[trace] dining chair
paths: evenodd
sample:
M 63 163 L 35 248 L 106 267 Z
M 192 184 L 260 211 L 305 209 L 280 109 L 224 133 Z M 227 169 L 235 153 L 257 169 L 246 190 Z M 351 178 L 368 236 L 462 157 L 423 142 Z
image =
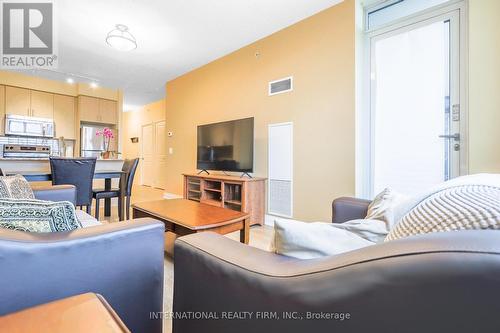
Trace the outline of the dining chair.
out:
M 120 180 L 120 184 L 124 184 L 117 188 L 112 188 L 111 190 L 99 189 L 94 189 L 92 194 L 94 199 L 96 200 L 95 214 L 95 218 L 99 220 L 100 199 L 118 198 L 118 211 L 119 221 L 123 220 L 123 203 L 121 199 L 121 191 L 123 191 L 123 197 L 125 198 L 126 202 L 125 206 L 126 210 L 126 216 L 127 220 L 130 219 L 130 201 L 132 190 L 133 183 L 135 175 L 139 160 L 138 158 L 134 159 L 126 159 L 123 164 L 122 169 L 123 173 Z
M 91 214 L 92 200 L 92 186 L 95 170 L 96 162 L 96 158 L 70 158 L 50 157 L 50 165 L 53 185 L 75 185 L 77 192 L 76 206 L 80 206 L 81 210 L 85 205 L 87 214 Z

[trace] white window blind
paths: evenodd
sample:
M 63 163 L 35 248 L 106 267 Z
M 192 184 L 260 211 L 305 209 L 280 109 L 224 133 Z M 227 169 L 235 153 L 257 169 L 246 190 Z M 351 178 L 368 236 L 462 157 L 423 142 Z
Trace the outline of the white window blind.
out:
M 379 27 L 404 17 L 412 15 L 419 12 L 444 3 L 449 2 L 449 0 L 393 0 L 391 1 L 387 1 L 379 5 L 367 9 L 366 16 L 366 22 L 367 30 L 372 30 Z

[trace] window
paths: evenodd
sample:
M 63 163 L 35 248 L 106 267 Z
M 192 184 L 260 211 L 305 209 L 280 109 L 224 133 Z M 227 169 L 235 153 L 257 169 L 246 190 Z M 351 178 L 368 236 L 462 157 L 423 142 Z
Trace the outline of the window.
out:
M 372 30 L 399 19 L 416 13 L 447 2 L 450 0 L 391 0 L 367 9 L 366 14 L 366 24 L 367 30 Z

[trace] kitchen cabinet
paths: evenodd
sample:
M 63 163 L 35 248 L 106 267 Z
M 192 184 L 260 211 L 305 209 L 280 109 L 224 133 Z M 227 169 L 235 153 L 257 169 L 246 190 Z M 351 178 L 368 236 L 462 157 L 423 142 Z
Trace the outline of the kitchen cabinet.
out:
M 50 93 L 32 90 L 16 87 L 7 86 L 5 89 L 5 113 L 9 114 L 53 119 L 53 103 L 54 95 Z
M 111 124 L 117 124 L 117 103 L 116 101 L 101 99 L 99 101 L 99 112 L 101 117 L 101 121 L 102 123 Z
M 55 133 L 55 137 L 63 137 L 66 139 L 71 139 L 76 140 L 77 135 L 76 130 L 76 117 L 75 98 L 70 96 L 60 95 L 56 94 L 54 97 L 54 113 Z
M 5 86 L 1 85 L 0 86 L 0 135 L 4 135 L 5 127 Z
M 9 114 L 25 116 L 31 116 L 31 108 L 30 91 L 29 89 L 14 87 L 7 86 L 5 89 L 5 110 L 6 114 Z
M 78 96 L 78 104 L 79 116 L 81 121 L 92 122 L 99 122 L 99 99 L 97 98 L 86 96 Z
M 115 101 L 109 100 L 86 96 L 78 96 L 78 105 L 80 117 L 80 121 L 97 123 L 106 124 L 111 124 L 109 125 L 117 124 L 118 120 L 117 109 L 117 102 Z
M 39 91 L 31 90 L 31 112 L 30 116 L 34 117 L 43 118 L 47 118 L 51 119 L 54 118 L 54 94 Z

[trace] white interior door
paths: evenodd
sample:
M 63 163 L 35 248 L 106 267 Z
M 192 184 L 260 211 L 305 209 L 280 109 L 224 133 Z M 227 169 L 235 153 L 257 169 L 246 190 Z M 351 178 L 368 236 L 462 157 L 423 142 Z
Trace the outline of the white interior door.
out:
M 153 124 L 150 124 L 142 126 L 142 134 L 141 159 L 142 163 L 141 172 L 141 181 L 142 185 L 149 186 L 153 186 L 154 182 L 154 129 Z
M 269 189 L 268 200 L 268 214 L 286 217 L 293 217 L 293 123 L 288 123 L 270 124 L 268 128 L 268 184 Z
M 167 146 L 166 137 L 167 139 L 166 126 L 165 121 L 155 122 L 154 149 L 154 161 L 155 175 L 153 183 L 153 186 L 158 188 L 165 189 L 166 187 L 166 170 L 167 150 Z
M 426 189 L 435 184 L 460 175 L 461 144 L 463 124 L 460 109 L 460 64 L 459 13 L 456 11 L 395 29 L 376 36 L 371 39 L 371 171 L 372 195 L 378 193 L 386 187 L 390 187 L 402 193 L 413 194 Z

